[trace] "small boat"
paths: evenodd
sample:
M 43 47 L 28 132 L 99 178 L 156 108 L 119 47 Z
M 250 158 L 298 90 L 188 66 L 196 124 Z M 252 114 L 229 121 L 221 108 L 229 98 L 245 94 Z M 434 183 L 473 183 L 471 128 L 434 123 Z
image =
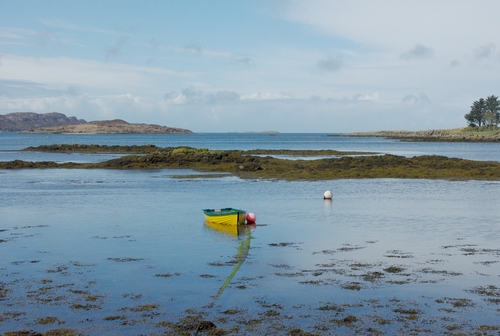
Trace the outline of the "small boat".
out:
M 205 215 L 206 222 L 213 224 L 229 226 L 236 226 L 245 224 L 246 215 L 246 211 L 238 209 L 230 208 L 222 208 L 220 209 L 204 209 L 203 211 Z

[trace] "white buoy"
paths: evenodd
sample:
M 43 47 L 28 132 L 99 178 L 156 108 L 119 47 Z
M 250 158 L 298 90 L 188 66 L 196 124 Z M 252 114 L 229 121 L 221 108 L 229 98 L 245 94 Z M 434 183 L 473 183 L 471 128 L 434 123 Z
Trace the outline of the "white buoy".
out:
M 324 199 L 332 199 L 332 195 L 333 196 L 331 191 L 325 191 L 324 194 Z

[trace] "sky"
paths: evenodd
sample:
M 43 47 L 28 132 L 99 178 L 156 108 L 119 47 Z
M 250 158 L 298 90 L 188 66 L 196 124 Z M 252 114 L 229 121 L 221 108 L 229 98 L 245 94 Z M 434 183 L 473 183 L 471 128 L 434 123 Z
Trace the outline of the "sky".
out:
M 197 132 L 237 132 L 258 131 L 339 133 L 362 131 L 439 129 L 466 126 L 465 116 L 474 100 L 500 94 L 500 0 L 376 0 L 302 0 L 140 0 L 0 0 L 0 115 L 15 112 L 60 113 L 89 121 L 119 119 L 135 123 L 147 123 L 184 128 Z

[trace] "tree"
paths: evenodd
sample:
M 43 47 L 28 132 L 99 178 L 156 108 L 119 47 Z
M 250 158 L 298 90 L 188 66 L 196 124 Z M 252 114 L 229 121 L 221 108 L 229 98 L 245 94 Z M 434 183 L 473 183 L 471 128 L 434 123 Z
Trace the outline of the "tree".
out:
M 463 117 L 468 121 L 470 127 L 471 126 L 476 126 L 481 127 L 484 123 L 484 115 L 486 112 L 486 100 L 482 98 L 478 99 L 480 100 L 475 101 L 471 107 L 471 111 Z
M 497 96 L 492 95 L 488 97 L 487 96 L 485 103 L 485 125 L 491 126 L 495 125 L 495 126 L 499 124 L 500 118 L 500 101 L 499 101 Z

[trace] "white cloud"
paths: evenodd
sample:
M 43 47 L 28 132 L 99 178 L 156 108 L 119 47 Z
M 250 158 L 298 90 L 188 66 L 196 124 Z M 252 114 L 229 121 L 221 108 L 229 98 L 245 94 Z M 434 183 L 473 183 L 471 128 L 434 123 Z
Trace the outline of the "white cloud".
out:
M 0 45 L 16 45 L 28 47 L 42 47 L 46 45 L 50 42 L 56 42 L 69 45 L 82 46 L 72 38 L 66 34 L 61 32 L 55 33 L 50 30 L 44 29 L 34 30 L 36 29 L 15 28 L 8 27 L 4 28 L 0 28 Z
M 54 96 L 8 99 L 0 96 L 0 110 L 2 114 L 13 112 L 27 111 L 41 113 L 46 113 L 55 111 L 87 120 L 123 119 L 133 122 L 143 122 L 150 114 L 166 109 L 161 102 L 157 102 L 127 93 L 127 94 L 100 96 L 97 97 L 84 94 L 71 94 Z
M 0 70 L 0 78 L 3 80 L 22 81 L 36 83 L 43 83 L 47 87 L 54 87 L 65 88 L 69 86 L 76 86 L 100 92 L 104 94 L 114 91 L 121 91 L 156 92 L 161 89 L 156 86 L 154 79 L 164 80 L 166 78 L 192 78 L 199 75 L 193 72 L 179 72 L 160 68 L 94 61 L 62 57 L 53 58 L 26 57 L 11 55 L 3 55 Z
M 430 104 L 431 104 L 431 100 L 424 93 L 420 93 L 418 96 L 411 94 L 404 97 L 403 96 L 402 102 L 406 104 L 411 105 L 426 106 Z
M 236 92 L 230 91 L 218 91 L 217 93 L 208 95 L 207 97 L 209 103 L 234 102 L 240 100 L 240 96 Z
M 82 26 L 63 20 L 54 20 L 42 19 L 41 22 L 44 26 L 54 28 L 75 31 L 83 32 L 88 33 L 94 33 L 101 34 L 114 35 L 119 34 L 115 31 L 108 30 L 90 26 Z
M 254 62 L 254 56 L 246 53 L 240 52 L 232 52 L 220 51 L 203 48 L 200 44 L 196 43 L 190 43 L 183 47 L 177 47 L 166 45 L 161 44 L 157 44 L 157 46 L 165 49 L 177 52 L 193 54 L 205 56 L 222 61 L 228 61 L 248 65 L 252 65 Z
M 164 97 L 165 102 L 175 104 L 218 104 L 232 102 L 240 100 L 240 97 L 238 93 L 231 91 L 220 91 L 213 93 L 205 94 L 200 90 L 196 90 L 192 87 L 189 87 L 182 90 L 180 94 L 175 91 L 172 91 L 165 94 Z
M 359 94 L 354 96 L 353 98 L 356 100 L 375 101 L 379 100 L 379 94 L 380 93 L 376 92 L 372 94 L 363 95 Z
M 34 36 L 38 35 L 38 31 L 29 29 L 17 28 L 1 28 L 0 31 L 0 39 L 22 40 L 25 40 L 33 37 Z
M 422 94 L 404 97 L 404 103 L 381 100 L 377 93 L 361 96 L 356 99 L 287 99 L 283 96 L 263 94 L 268 99 L 237 99 L 236 93 L 220 91 L 212 94 L 201 95 L 203 99 L 196 102 L 177 104 L 173 101 L 153 100 L 128 93 L 95 97 L 84 94 L 12 99 L 0 98 L 0 113 L 7 113 L 19 111 L 31 111 L 42 113 L 57 111 L 70 116 L 91 120 L 123 119 L 130 122 L 150 123 L 190 129 L 196 132 L 209 132 L 247 131 L 269 129 L 281 132 L 344 132 L 389 129 L 410 129 L 458 127 L 463 124 L 463 113 L 456 113 L 457 106 L 437 106 L 425 104 L 426 96 Z M 200 92 L 195 89 L 189 97 L 200 97 Z M 210 102 L 209 98 L 221 98 L 216 104 Z M 182 97 L 187 97 L 179 93 L 177 98 Z
M 267 100 L 284 99 L 288 99 L 292 98 L 291 95 L 284 93 L 279 93 L 261 92 L 257 92 L 259 93 L 254 93 L 242 95 L 241 98 L 243 100 Z
M 287 5 L 281 8 L 281 15 L 285 18 L 315 27 L 325 33 L 378 49 L 382 47 L 391 50 L 402 50 L 410 43 L 420 41 L 425 45 L 442 46 L 439 52 L 445 52 L 454 55 L 466 53 L 468 49 L 477 44 L 485 44 L 498 40 L 498 31 L 500 31 L 500 21 L 497 17 L 500 10 L 500 2 L 493 0 L 483 0 L 480 4 L 474 1 L 461 1 L 449 0 L 435 1 L 409 0 L 405 1 L 391 0 L 372 1 L 368 0 L 341 1 L 319 0 L 308 0 L 307 2 L 301 1 L 289 1 Z
M 26 81 L 10 80 L 0 80 L 0 97 L 11 98 L 11 99 L 31 97 L 60 96 L 59 95 L 63 94 L 63 90 L 52 90 L 47 88 L 43 85 L 39 83 L 30 82 Z

